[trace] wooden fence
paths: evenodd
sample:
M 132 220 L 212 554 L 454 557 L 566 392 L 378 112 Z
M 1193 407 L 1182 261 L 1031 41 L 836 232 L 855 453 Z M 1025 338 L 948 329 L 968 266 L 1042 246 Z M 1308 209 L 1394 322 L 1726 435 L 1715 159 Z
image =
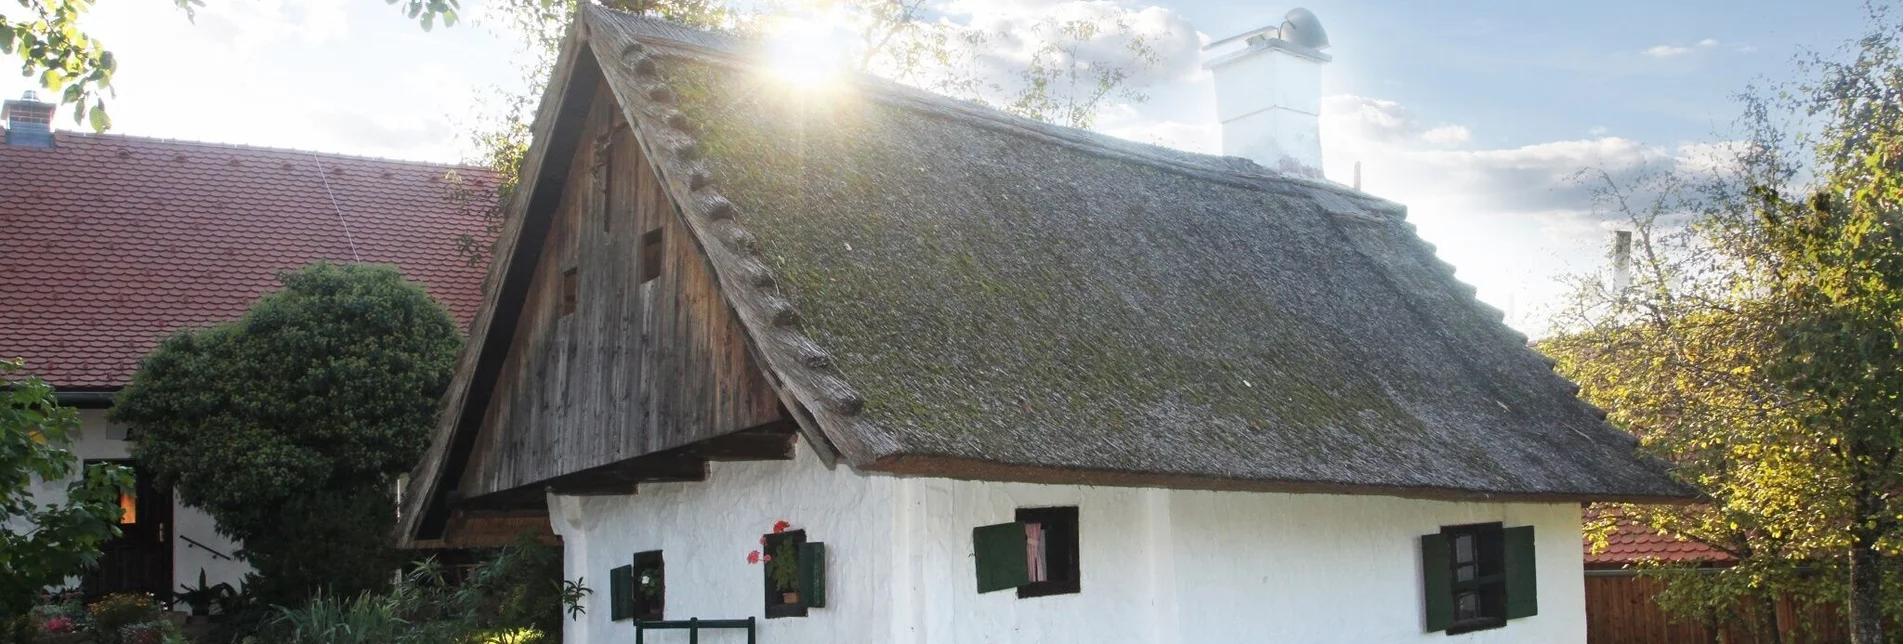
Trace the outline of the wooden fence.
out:
M 1663 584 L 1657 579 L 1637 576 L 1625 570 L 1588 570 L 1585 582 L 1589 644 L 1828 644 L 1848 641 L 1843 620 L 1830 608 L 1810 615 L 1810 629 L 1799 629 L 1797 609 L 1789 600 L 1777 601 L 1778 621 L 1785 631 L 1780 639 L 1769 632 L 1755 633 L 1747 625 L 1737 624 L 1724 627 L 1688 620 L 1674 621 L 1652 600 Z M 1738 614 L 1749 614 L 1759 609 L 1747 603 L 1738 607 Z

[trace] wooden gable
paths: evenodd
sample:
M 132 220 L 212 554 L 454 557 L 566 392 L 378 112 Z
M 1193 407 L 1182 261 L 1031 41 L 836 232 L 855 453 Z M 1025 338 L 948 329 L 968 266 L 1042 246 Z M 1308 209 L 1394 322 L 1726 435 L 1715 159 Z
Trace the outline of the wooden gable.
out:
M 542 486 L 565 476 L 619 466 L 626 481 L 684 476 L 679 460 L 655 465 L 673 469 L 645 476 L 626 462 L 750 429 L 774 427 L 782 417 L 779 399 L 750 355 L 742 329 L 720 295 L 715 279 L 606 87 L 595 90 L 555 208 L 506 355 L 486 401 L 485 410 L 471 458 L 456 487 L 457 496 L 468 500 L 535 485 L 525 499 L 539 496 Z

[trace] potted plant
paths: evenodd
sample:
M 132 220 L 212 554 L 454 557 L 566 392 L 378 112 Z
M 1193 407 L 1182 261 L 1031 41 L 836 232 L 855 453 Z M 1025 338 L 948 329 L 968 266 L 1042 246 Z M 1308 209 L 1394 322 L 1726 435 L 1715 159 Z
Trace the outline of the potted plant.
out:
M 192 622 L 208 621 L 214 606 L 221 606 L 237 594 L 234 588 L 228 583 L 222 583 L 215 585 L 208 585 L 205 570 L 201 568 L 198 583 L 196 587 L 181 584 L 176 600 L 191 607 Z
M 783 605 L 796 605 L 800 604 L 797 590 L 798 574 L 798 555 L 795 543 L 791 540 L 781 540 L 773 553 L 763 557 L 768 575 L 775 587 L 781 594 Z

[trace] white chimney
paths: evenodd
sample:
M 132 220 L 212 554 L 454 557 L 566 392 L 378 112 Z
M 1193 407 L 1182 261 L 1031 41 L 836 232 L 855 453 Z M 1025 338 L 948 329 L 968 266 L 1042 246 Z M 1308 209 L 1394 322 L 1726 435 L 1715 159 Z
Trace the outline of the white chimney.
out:
M 8 100 L 0 104 L 0 121 L 5 123 L 5 143 L 9 145 L 31 147 L 53 147 L 54 141 L 51 126 L 56 105 L 40 101 L 36 92 L 29 90 L 18 100 Z
M 1289 11 L 1283 23 L 1219 40 L 1205 47 L 1205 52 L 1241 41 L 1243 48 L 1208 61 L 1204 67 L 1213 71 L 1218 117 L 1222 125 L 1223 154 L 1249 158 L 1270 169 L 1321 178 L 1322 158 L 1319 129 L 1319 109 L 1322 67 L 1333 58 L 1322 51 L 1330 46 L 1326 34 L 1312 12 L 1299 8 Z

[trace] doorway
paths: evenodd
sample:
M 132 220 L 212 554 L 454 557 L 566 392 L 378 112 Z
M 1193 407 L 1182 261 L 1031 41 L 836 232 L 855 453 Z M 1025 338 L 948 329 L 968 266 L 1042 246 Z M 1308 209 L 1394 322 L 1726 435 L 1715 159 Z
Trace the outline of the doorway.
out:
M 122 516 L 119 525 L 122 535 L 104 544 L 97 566 L 84 577 L 81 588 L 88 599 L 116 593 L 149 593 L 160 602 L 169 602 L 173 589 L 173 555 L 172 540 L 173 504 L 170 490 L 159 490 L 129 460 L 97 460 L 86 464 L 103 463 L 120 465 L 132 470 L 136 481 L 134 494 L 121 497 Z

